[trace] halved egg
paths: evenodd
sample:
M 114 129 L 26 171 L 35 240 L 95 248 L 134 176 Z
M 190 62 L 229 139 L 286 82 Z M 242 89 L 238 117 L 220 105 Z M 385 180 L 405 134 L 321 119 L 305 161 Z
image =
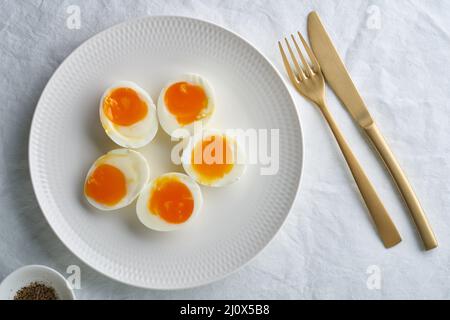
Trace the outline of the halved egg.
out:
M 168 173 L 160 176 L 151 181 L 143 190 L 138 199 L 136 209 L 139 220 L 148 228 L 159 231 L 171 231 L 179 229 L 185 226 L 193 220 L 197 215 L 203 204 L 203 198 L 200 188 L 193 179 L 184 174 L 178 173 Z
M 185 129 L 191 134 L 193 134 L 195 123 L 201 122 L 205 126 L 212 116 L 215 110 L 215 105 L 213 89 L 208 83 L 206 79 L 196 74 L 188 74 L 182 76 L 166 85 L 161 92 L 158 100 L 157 109 L 159 121 L 163 129 L 171 136 L 180 137 L 176 130 L 181 128 Z
M 246 167 L 245 153 L 242 147 L 235 138 L 216 130 L 210 130 L 202 133 L 191 138 L 184 150 L 182 156 L 182 165 L 187 174 L 199 183 L 204 185 L 216 187 L 224 186 L 232 183 L 236 181 L 244 174 Z
M 122 208 L 128 205 L 138 196 L 140 192 L 147 183 L 149 179 L 149 167 L 147 161 L 139 152 L 127 149 L 117 149 L 111 151 L 97 159 L 91 167 L 87 175 L 84 186 L 84 193 L 89 203 L 98 209 L 107 211 Z
M 147 92 L 136 84 L 128 81 L 121 81 L 106 90 L 101 99 L 99 111 L 100 113 L 100 119 L 103 127 L 108 136 L 117 144 L 126 148 L 140 148 L 152 141 L 156 134 L 158 129 L 158 122 L 155 105 Z

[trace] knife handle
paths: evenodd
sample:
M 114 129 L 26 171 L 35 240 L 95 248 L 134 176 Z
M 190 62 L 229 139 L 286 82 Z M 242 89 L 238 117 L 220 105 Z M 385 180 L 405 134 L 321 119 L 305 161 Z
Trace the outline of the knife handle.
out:
M 330 127 L 341 150 L 353 176 L 371 216 L 385 247 L 389 248 L 399 243 L 401 240 L 399 233 L 376 192 L 373 186 L 350 148 L 341 132 L 327 108 L 324 102 L 319 107 Z
M 364 128 L 366 133 L 380 155 L 389 171 L 399 190 L 406 204 L 410 211 L 415 224 L 424 244 L 425 249 L 428 250 L 438 247 L 437 241 L 429 222 L 412 188 L 390 149 L 375 123 L 372 123 L 371 125 Z

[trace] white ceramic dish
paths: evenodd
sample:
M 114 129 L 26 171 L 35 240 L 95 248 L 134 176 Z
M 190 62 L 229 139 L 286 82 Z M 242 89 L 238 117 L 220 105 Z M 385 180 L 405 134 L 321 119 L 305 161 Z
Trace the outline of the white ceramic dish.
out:
M 62 300 L 74 300 L 75 296 L 72 290 L 63 276 L 55 270 L 45 266 L 39 265 L 30 265 L 19 268 L 5 278 L 0 285 L 0 300 L 13 300 L 17 292 L 17 291 L 31 283 L 36 282 L 45 284 L 54 288 L 59 299 Z
M 245 264 L 259 253 L 275 235 L 286 218 L 297 193 L 302 168 L 303 148 L 301 128 L 294 103 L 284 82 L 270 62 L 246 41 L 226 29 L 204 21 L 182 17 L 150 17 L 120 24 L 93 37 L 72 53 L 57 70 L 46 87 L 36 109 L 30 134 L 29 149 L 30 171 L 35 192 L 42 210 L 50 225 L 62 241 L 71 251 L 96 270 L 121 282 L 140 287 L 162 289 L 186 288 L 205 284 L 223 277 Z M 89 167 L 98 156 L 118 147 L 104 133 L 98 118 L 98 104 L 103 91 L 117 80 L 131 80 L 143 87 L 156 100 L 163 85 L 178 74 L 196 72 L 207 78 L 215 90 L 217 107 L 209 126 L 221 129 L 236 128 L 279 129 L 279 169 L 276 175 L 260 176 L 260 165 L 248 165 L 246 173 L 238 183 L 219 189 L 202 187 L 204 198 L 202 217 L 186 229 L 168 234 L 149 231 L 139 222 L 135 212 L 135 203 L 115 214 L 106 214 L 92 208 L 83 197 L 83 181 Z M 148 159 L 152 178 L 166 172 L 183 172 L 182 167 L 169 162 L 172 143 L 168 135 L 160 129 L 155 139 L 148 145 L 138 150 Z

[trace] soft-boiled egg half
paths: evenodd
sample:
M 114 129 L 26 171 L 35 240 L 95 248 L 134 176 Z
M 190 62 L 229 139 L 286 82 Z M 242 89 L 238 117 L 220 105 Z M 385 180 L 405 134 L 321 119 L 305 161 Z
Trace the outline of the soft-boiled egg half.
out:
M 99 111 L 100 113 L 100 119 L 103 127 L 108 136 L 116 143 L 121 146 L 127 148 L 139 148 L 144 146 L 150 142 L 156 135 L 158 128 L 158 122 L 155 105 L 147 92 L 136 84 L 128 81 L 121 81 L 106 90 L 101 99 Z
M 178 173 L 166 173 L 152 180 L 143 190 L 138 199 L 136 209 L 139 220 L 148 228 L 159 231 L 171 231 L 181 229 L 193 220 L 197 215 L 203 204 L 203 199 L 200 187 L 196 183 L 193 179 L 184 174 Z
M 244 174 L 246 167 L 245 153 L 239 142 L 233 137 L 217 130 L 209 130 L 192 137 L 183 151 L 182 156 L 182 164 L 187 174 L 199 183 L 203 185 L 217 187 L 228 185 L 238 180 Z
M 147 161 L 139 152 L 127 149 L 117 149 L 111 151 L 97 159 L 91 167 L 87 175 L 84 186 L 84 193 L 89 203 L 100 210 L 113 210 L 125 207 L 133 201 L 148 182 L 149 178 L 149 167 Z
M 194 74 L 188 74 L 179 77 L 165 86 L 162 90 L 159 97 L 157 105 L 157 109 L 159 121 L 162 127 L 170 136 L 181 137 L 183 133 L 179 134 L 176 130 L 181 128 L 187 130 L 188 134 L 193 134 L 195 123 L 201 122 L 205 126 L 212 116 L 215 110 L 215 103 L 213 90 L 204 77 Z

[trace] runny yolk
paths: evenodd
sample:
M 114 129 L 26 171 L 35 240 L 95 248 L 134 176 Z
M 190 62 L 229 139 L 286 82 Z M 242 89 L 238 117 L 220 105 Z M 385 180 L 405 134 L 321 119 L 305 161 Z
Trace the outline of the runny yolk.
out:
M 85 191 L 86 195 L 101 204 L 109 206 L 115 205 L 123 199 L 127 192 L 126 181 L 125 175 L 117 168 L 108 164 L 100 164 L 88 178 L 85 185 Z
M 123 126 L 130 126 L 144 119 L 148 112 L 148 108 L 146 102 L 141 99 L 136 91 L 130 88 L 123 87 L 112 90 L 103 101 L 103 110 L 108 119 L 115 124 Z
M 186 125 L 198 120 L 202 119 L 205 115 L 204 111 L 208 103 L 208 99 L 202 87 L 198 85 L 191 84 L 187 82 L 179 82 L 170 86 L 166 91 L 164 98 L 165 103 L 170 113 L 176 117 L 178 123 L 182 125 Z
M 194 200 L 191 192 L 187 186 L 176 178 L 162 177 L 157 180 L 153 189 L 148 203 L 148 207 L 151 212 L 160 216 L 164 220 L 170 223 L 179 224 L 187 221 L 193 212 L 194 206 Z
M 228 173 L 232 170 L 234 164 L 233 159 L 233 153 L 229 143 L 224 135 L 213 135 L 199 142 L 195 145 L 191 155 L 191 163 L 192 167 L 202 180 L 208 182 L 214 181 L 224 177 Z

